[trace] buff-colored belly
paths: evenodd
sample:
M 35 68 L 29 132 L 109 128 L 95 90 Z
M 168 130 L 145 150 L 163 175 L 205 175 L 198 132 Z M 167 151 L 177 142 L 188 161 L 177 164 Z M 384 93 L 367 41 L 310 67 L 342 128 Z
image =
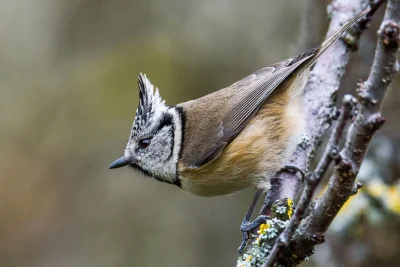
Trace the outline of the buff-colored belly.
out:
M 292 151 L 295 143 L 294 137 L 298 137 L 303 131 L 300 100 L 296 99 L 290 100 L 289 96 L 275 95 L 266 103 L 261 108 L 237 137 L 225 148 L 220 156 L 215 160 L 199 168 L 188 168 L 182 164 L 179 164 L 179 169 L 182 188 L 200 196 L 210 196 L 230 194 L 248 187 L 255 187 L 268 190 L 270 177 L 283 167 L 288 151 Z

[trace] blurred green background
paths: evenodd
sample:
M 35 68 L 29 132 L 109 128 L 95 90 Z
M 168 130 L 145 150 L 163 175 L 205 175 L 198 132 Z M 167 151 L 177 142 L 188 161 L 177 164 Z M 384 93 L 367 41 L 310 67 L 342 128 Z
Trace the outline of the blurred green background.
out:
M 250 190 L 223 197 L 201 198 L 139 175 L 128 169 L 109 171 L 107 166 L 123 153 L 138 103 L 137 72 L 145 72 L 170 105 L 195 98 L 229 85 L 259 68 L 297 54 L 322 42 L 328 23 L 325 10 L 329 1 L 301 0 L 296 1 L 250 0 L 168 0 L 1 0 L 0 17 L 0 267 L 127 266 L 234 266 L 241 237 L 239 226 L 254 192 Z M 368 264 L 375 253 L 384 258 L 377 262 L 384 265 L 399 261 L 399 253 L 383 254 L 400 243 L 400 237 L 389 244 L 388 239 L 365 229 L 374 229 L 375 225 L 363 212 L 364 221 L 337 228 L 339 233 L 359 233 L 353 237 L 334 235 L 330 240 L 339 245 L 327 243 L 317 248 L 317 256 L 311 258 L 307 266 L 377 266 Z M 372 29 L 365 34 L 359 53 L 354 56 L 343 86 L 344 91 L 354 90 L 357 79 L 367 77 L 374 50 L 380 12 L 372 23 Z M 390 148 L 396 148 L 399 142 L 399 93 L 391 89 L 391 96 L 385 105 L 385 113 L 389 120 L 380 134 Z M 399 175 L 398 161 L 392 162 L 396 157 L 383 151 L 389 160 L 381 164 L 372 157 L 369 165 L 383 183 L 397 198 L 400 188 L 396 187 Z M 379 215 L 378 223 L 396 222 L 392 228 L 386 225 L 384 233 L 399 237 L 400 226 L 397 220 Z M 399 214 L 384 205 L 384 209 L 397 218 Z M 367 201 L 365 213 L 370 214 L 371 204 Z M 367 169 L 364 176 L 368 180 L 371 176 Z M 400 158 L 399 149 L 393 152 Z

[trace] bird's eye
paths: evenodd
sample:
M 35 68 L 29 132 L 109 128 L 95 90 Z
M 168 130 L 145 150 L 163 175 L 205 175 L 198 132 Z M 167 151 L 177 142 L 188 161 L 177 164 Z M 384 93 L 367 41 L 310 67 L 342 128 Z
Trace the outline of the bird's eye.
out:
M 141 149 L 145 149 L 148 148 L 151 142 L 151 139 L 147 138 L 149 139 L 143 139 L 139 141 L 139 146 Z

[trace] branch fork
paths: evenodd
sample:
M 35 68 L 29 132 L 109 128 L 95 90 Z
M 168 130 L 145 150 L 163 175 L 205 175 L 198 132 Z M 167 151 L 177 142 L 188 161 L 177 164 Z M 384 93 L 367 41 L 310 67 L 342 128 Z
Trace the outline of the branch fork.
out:
M 350 50 L 354 49 L 362 32 L 367 27 L 372 14 L 361 20 L 351 34 L 344 37 L 344 42 L 335 42 L 316 64 L 306 87 L 304 98 L 307 119 L 306 134 L 304 140 L 297 148 L 288 162 L 302 169 L 307 169 L 310 157 L 312 157 L 321 137 L 336 117 L 337 120 L 325 150 L 315 170 L 306 175 L 304 188 L 292 217 L 286 223 L 287 225 L 276 239 L 262 267 L 271 266 L 284 263 L 285 266 L 294 266 L 300 263 L 314 251 L 314 246 L 323 242 L 325 233 L 342 206 L 349 197 L 357 193 L 362 184 L 355 181 L 357 175 L 373 135 L 385 122 L 385 118 L 381 116 L 380 109 L 387 90 L 390 83 L 399 70 L 397 59 L 400 40 L 400 0 L 389 0 L 387 5 L 384 19 L 378 33 L 378 42 L 371 71 L 367 80 L 357 84 L 357 99 L 347 94 L 343 99 L 343 104 L 338 117 L 334 107 L 334 99 L 339 86 L 339 82 L 349 58 Z M 272 181 L 273 187 L 267 197 L 267 201 L 272 209 L 278 204 L 273 199 L 295 199 L 299 186 L 298 179 L 295 174 L 288 172 L 281 172 Z M 348 0 L 335 0 L 330 7 L 331 25 L 329 32 L 337 25 L 352 17 L 346 9 L 347 5 L 358 8 L 352 10 L 356 13 L 366 8 L 366 0 L 355 0 L 350 4 Z M 312 202 L 313 195 L 318 185 L 331 163 L 334 163 L 335 167 L 327 188 L 320 198 Z M 348 130 L 344 146 L 340 150 L 340 142 L 344 135 L 346 124 L 350 119 L 352 123 Z M 374 12 L 383 1 L 379 0 L 371 3 Z M 343 10 L 346 15 L 340 14 Z

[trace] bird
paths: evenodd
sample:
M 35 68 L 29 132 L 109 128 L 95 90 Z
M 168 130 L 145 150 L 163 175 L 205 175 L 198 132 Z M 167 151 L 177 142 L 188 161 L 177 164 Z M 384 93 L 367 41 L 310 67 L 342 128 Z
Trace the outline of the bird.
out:
M 371 9 L 366 9 L 351 19 L 337 30 L 320 45 L 301 54 L 263 68 L 229 86 L 199 98 L 175 105 L 168 105 L 162 98 L 159 91 L 145 74 L 140 73 L 138 77 L 139 102 L 130 135 L 122 157 L 113 162 L 108 168 L 113 169 L 128 166 L 156 180 L 177 186 L 196 195 L 208 197 L 230 194 L 249 187 L 265 192 L 270 189 L 270 178 L 285 165 L 286 160 L 295 148 L 305 130 L 305 119 L 302 100 L 302 92 L 308 80 L 310 69 L 324 51 L 333 43 L 351 26 L 359 19 L 368 13 Z

